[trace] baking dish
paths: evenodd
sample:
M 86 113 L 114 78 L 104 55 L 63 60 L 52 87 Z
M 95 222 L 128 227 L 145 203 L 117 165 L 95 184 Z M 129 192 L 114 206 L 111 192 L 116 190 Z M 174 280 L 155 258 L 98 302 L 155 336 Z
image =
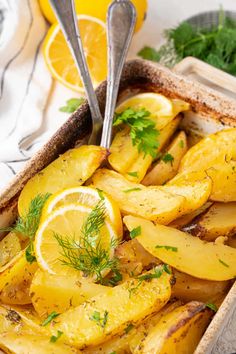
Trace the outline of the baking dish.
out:
M 229 126 L 236 127 L 236 102 L 232 99 L 209 88 L 196 82 L 193 82 L 159 65 L 149 62 L 141 60 L 128 61 L 125 67 L 121 81 L 119 97 L 120 100 L 135 93 L 149 91 L 158 92 L 172 98 L 180 98 L 191 104 L 192 112 L 186 114 L 182 123 L 186 130 L 190 130 L 202 135 L 220 130 Z M 3 192 L 0 197 L 0 226 L 6 226 L 13 222 L 16 216 L 16 211 L 17 199 L 22 188 L 29 179 L 56 158 L 62 153 L 78 144 L 86 143 L 86 138 L 91 128 L 91 119 L 87 103 L 84 103 L 55 134 L 34 157 L 30 160 L 22 171 L 12 181 Z M 233 287 L 227 297 L 202 340 L 195 353 L 210 353 L 214 341 L 227 321 L 231 310 L 231 305 L 236 298 L 235 287 Z M 97 93 L 101 111 L 104 112 L 105 97 L 106 89 L 106 83 L 104 82 L 97 88 Z

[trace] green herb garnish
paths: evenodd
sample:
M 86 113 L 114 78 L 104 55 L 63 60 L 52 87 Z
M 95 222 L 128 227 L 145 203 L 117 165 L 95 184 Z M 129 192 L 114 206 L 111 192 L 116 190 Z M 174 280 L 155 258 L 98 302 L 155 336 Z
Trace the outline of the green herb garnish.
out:
M 138 172 L 130 172 L 127 174 L 133 177 L 138 177 Z
M 174 158 L 171 154 L 167 153 L 162 156 L 162 160 L 166 163 L 171 163 L 171 165 L 174 160 Z
M 58 335 L 54 336 L 55 335 L 51 336 L 50 341 L 52 343 L 54 343 L 62 336 L 63 332 L 59 330 L 58 329 L 57 334 Z
M 96 322 L 96 324 L 103 328 L 105 328 L 106 325 L 108 320 L 108 313 L 109 315 L 108 311 L 105 311 L 103 316 L 102 318 L 100 312 L 96 311 L 93 311 L 95 312 L 91 315 L 90 320 Z
M 5 228 L 1 228 L 0 231 L 6 231 L 18 233 L 27 238 L 29 238 L 29 244 L 26 250 L 26 258 L 29 263 L 33 263 L 36 259 L 34 255 L 34 250 L 33 243 L 36 232 L 39 226 L 42 209 L 50 195 L 49 193 L 45 194 L 38 194 L 30 203 L 28 211 L 24 213 L 24 215 L 18 218 L 15 224 L 11 227 Z
M 164 264 L 164 265 L 157 267 L 154 268 L 154 272 L 152 274 L 150 271 L 150 273 L 139 276 L 136 278 L 138 281 L 137 285 L 128 289 L 129 293 L 130 298 L 134 292 L 135 293 L 139 287 L 140 287 L 144 280 L 145 281 L 149 281 L 156 278 L 157 279 L 161 277 L 164 272 L 171 274 L 171 271 L 168 265 Z
M 208 63 L 233 75 L 236 75 L 236 21 L 226 17 L 224 11 L 220 9 L 219 14 L 218 26 L 214 26 L 209 29 L 196 27 L 185 21 L 175 28 L 165 31 L 165 35 L 167 40 L 165 44 L 158 50 L 148 47 L 144 48 L 137 54 L 143 58 L 159 62 L 171 67 L 184 58 L 188 56 L 192 56 L 200 59 Z
M 80 106 L 80 105 L 84 103 L 84 98 L 73 98 L 71 99 L 70 99 L 66 101 L 66 105 L 60 108 L 59 111 L 68 113 L 72 113 L 76 111 Z
M 130 238 L 133 239 L 140 235 L 141 235 L 141 226 L 139 226 L 130 231 Z
M 121 280 L 122 282 L 123 277 L 121 273 L 117 270 L 113 270 L 114 276 L 110 278 L 108 283 L 113 286 L 118 285 L 116 284 L 120 282 Z
M 44 326 L 48 325 L 52 320 L 59 316 L 59 313 L 57 313 L 54 311 L 50 314 L 49 315 L 44 321 L 43 321 L 41 325 Z
M 206 306 L 207 307 L 209 308 L 215 312 L 217 312 L 218 308 L 214 303 L 207 303 Z
M 229 265 L 223 261 L 224 260 L 219 259 L 219 262 L 226 267 L 230 268 L 229 267 Z
M 127 335 L 134 327 L 135 326 L 131 323 L 129 324 L 128 324 L 126 328 L 124 330 Z
M 182 139 L 179 143 L 180 148 L 184 148 L 184 141 Z
M 139 191 L 142 189 L 140 188 L 136 187 L 138 188 L 133 188 L 122 191 L 125 193 L 129 193 L 135 191 Z
M 178 248 L 176 247 L 164 245 L 158 245 L 154 248 L 162 248 L 168 251 L 177 252 L 178 250 Z
M 54 236 L 61 247 L 61 262 L 63 265 L 71 267 L 82 272 L 86 276 L 96 276 L 96 281 L 101 282 L 103 281 L 102 274 L 105 269 L 113 270 L 117 270 L 117 259 L 110 256 L 111 252 L 117 245 L 117 240 L 112 239 L 109 247 L 105 249 L 102 244 L 102 240 L 100 236 L 100 231 L 105 222 L 105 206 L 103 200 L 100 200 L 96 206 L 88 216 L 83 225 L 80 231 L 81 235 L 79 243 L 74 237 L 70 237 L 54 233 Z
M 157 154 L 157 149 L 159 145 L 158 137 L 160 133 L 155 127 L 155 123 L 149 118 L 151 114 L 146 110 L 144 108 L 139 110 L 135 110 L 130 107 L 122 112 L 115 115 L 115 119 L 113 125 L 117 126 L 121 124 L 127 124 L 130 128 L 130 136 L 132 140 L 133 145 L 137 147 L 139 152 L 143 152 L 145 157 L 148 154 L 155 158 Z

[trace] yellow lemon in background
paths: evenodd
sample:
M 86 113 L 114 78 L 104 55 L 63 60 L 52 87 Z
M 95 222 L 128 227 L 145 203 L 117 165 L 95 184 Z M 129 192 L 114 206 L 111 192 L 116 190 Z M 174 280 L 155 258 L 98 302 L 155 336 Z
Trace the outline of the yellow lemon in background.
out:
M 65 39 L 61 31 L 58 23 L 54 23 L 50 28 L 47 35 L 44 40 L 43 51 L 45 61 L 53 77 L 67 87 L 78 92 L 83 93 L 83 85 L 77 69 Z M 106 27 L 104 22 L 97 18 L 85 15 L 79 15 L 78 18 L 81 37 L 85 54 L 90 74 L 94 87 L 96 87 L 106 78 L 107 72 L 107 48 Z
M 106 15 L 108 7 L 112 0 L 75 0 L 76 10 L 77 14 L 82 14 L 92 16 L 102 20 L 102 21 L 106 21 Z M 136 27 L 135 31 L 138 31 L 141 27 L 145 18 L 147 9 L 147 0 L 131 0 L 135 6 L 137 11 L 137 20 Z M 49 2 L 49 0 L 39 0 L 40 6 L 42 11 L 44 15 L 50 23 L 54 23 L 57 21 L 53 11 Z

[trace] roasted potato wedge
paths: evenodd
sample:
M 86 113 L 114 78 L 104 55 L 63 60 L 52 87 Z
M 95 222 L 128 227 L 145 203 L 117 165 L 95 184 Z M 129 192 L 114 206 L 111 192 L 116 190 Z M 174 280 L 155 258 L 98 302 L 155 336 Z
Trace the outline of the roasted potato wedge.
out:
M 201 214 L 209 208 L 212 204 L 211 202 L 207 202 L 198 209 L 194 210 L 194 211 L 179 218 L 170 223 L 169 226 L 179 229 L 181 229 L 185 226 L 191 223 L 191 221 L 195 219 L 197 216 Z
M 94 347 L 90 347 L 82 352 L 88 354 L 110 354 L 114 352 L 117 354 L 130 354 L 139 344 L 145 337 L 146 332 L 151 328 L 153 328 L 164 315 L 172 311 L 176 308 L 182 305 L 181 301 L 173 301 L 164 306 L 161 310 L 144 320 L 141 325 L 139 325 L 136 327 L 132 325 L 128 325 L 123 334 L 115 337 L 105 342 L 98 346 Z
M 33 278 L 30 290 L 30 294 L 32 301 L 34 307 L 39 316 L 47 317 L 51 312 L 55 311 L 59 313 L 64 312 L 71 307 L 75 307 L 81 304 L 96 294 L 106 292 L 107 288 L 104 286 L 87 281 L 83 279 L 78 280 L 78 278 L 68 277 L 60 275 L 53 275 L 39 269 L 38 269 Z
M 21 243 L 17 234 L 13 232 L 11 232 L 5 236 L 0 242 L 0 270 L 1 272 L 1 267 L 3 267 L 15 257 L 21 250 Z
M 236 230 L 236 223 L 235 219 L 236 211 L 236 202 L 230 202 L 228 203 L 215 203 L 203 214 L 199 217 L 194 220 L 191 224 L 187 225 L 185 230 L 196 236 L 208 241 L 214 241 L 217 237 L 222 236 L 231 236 L 235 234 Z
M 117 132 L 110 148 L 111 154 L 108 159 L 110 164 L 113 168 L 115 170 L 125 175 L 126 178 L 132 182 L 139 183 L 144 177 L 153 160 L 153 158 L 149 155 L 144 156 L 144 153 L 138 151 L 137 146 L 133 146 L 131 136 L 130 138 L 129 128 L 125 127 L 122 130 Z M 157 154 L 162 149 L 176 130 L 180 122 L 181 118 L 180 115 L 173 120 L 164 128 L 160 131 L 160 135 L 158 136 L 159 146 L 157 150 Z
M 151 266 L 159 264 L 161 262 L 157 258 L 153 256 L 143 248 L 141 244 L 135 239 L 123 243 L 117 247 L 115 251 L 115 255 L 119 261 L 119 270 L 123 275 L 133 276 L 141 274 L 143 270 L 151 267 Z
M 236 201 L 236 151 L 235 147 L 236 139 L 236 129 L 232 128 L 210 135 L 203 139 L 189 150 L 186 154 L 181 163 L 178 175 L 173 179 L 173 183 L 182 179 L 193 180 L 195 174 L 195 181 L 201 175 L 208 175 L 212 180 L 213 186 L 211 196 L 211 200 L 216 201 L 227 202 Z M 192 172 L 196 173 L 191 175 L 191 177 L 187 176 Z
M 50 326 L 52 334 L 56 335 L 59 329 L 63 334 L 63 340 L 67 343 L 75 346 L 79 348 L 83 348 L 90 345 L 97 345 L 117 334 L 122 333 L 130 323 L 134 324 L 139 322 L 147 316 L 161 309 L 169 300 L 171 293 L 171 289 L 170 285 L 171 275 L 163 271 L 159 278 L 145 279 L 141 282 L 137 279 L 132 279 L 112 288 L 108 288 L 106 293 L 99 294 L 78 307 L 70 310 L 57 317 L 57 321 Z
M 229 281 L 212 281 L 196 278 L 182 272 L 175 270 L 173 272 L 175 279 L 175 283 L 172 289 L 172 296 L 184 301 L 185 302 L 194 301 L 192 300 L 208 303 L 208 302 L 217 303 L 223 299 L 229 289 L 231 282 Z
M 24 335 L 16 333 L 2 333 L 0 336 L 0 347 L 5 353 L 14 354 L 74 354 L 79 354 L 80 352 L 74 348 L 65 344 L 61 343 L 50 343 L 50 337 L 30 334 L 24 334 Z
M 31 299 L 29 294 L 29 290 L 30 286 L 33 276 L 36 271 L 38 267 L 37 263 L 35 262 L 31 264 L 26 260 L 25 251 L 21 251 L 18 255 L 13 258 L 4 268 L 0 274 L 0 301 L 7 304 L 13 304 L 22 305 L 31 303 Z
M 191 213 L 198 209 L 206 203 L 211 193 L 212 187 L 212 183 L 209 178 L 205 178 L 195 182 L 187 182 L 181 185 L 182 184 L 159 186 L 160 190 L 171 193 L 171 194 L 175 195 L 184 196 L 184 202 L 181 206 L 181 209 L 178 216 Z M 154 187 L 149 187 L 152 188 Z
M 162 225 L 155 225 L 150 221 L 131 216 L 124 217 L 124 222 L 129 231 L 141 226 L 141 234 L 136 238 L 147 251 L 164 262 L 172 266 L 178 270 L 198 278 L 203 279 L 221 281 L 235 278 L 236 270 L 236 249 L 230 247 L 223 244 L 216 244 L 212 242 L 205 242 L 198 238 L 173 228 Z
M 213 315 L 213 311 L 208 308 L 207 309 L 205 304 L 198 302 L 191 302 L 174 310 L 170 313 L 165 315 L 148 334 L 143 342 L 139 346 L 137 350 L 133 351 L 134 354 L 142 353 L 143 354 L 192 354 L 197 346 L 211 319 Z
M 91 146 L 83 145 L 83 146 L 68 151 L 55 160 L 40 172 L 30 179 L 21 192 L 18 202 L 18 210 L 20 215 L 23 216 L 28 209 L 30 203 L 38 194 L 55 193 L 65 188 L 73 187 L 82 185 L 94 172 L 106 158 L 108 154 L 107 150 L 98 146 Z
M 173 157 L 173 161 L 165 162 L 161 160 L 156 164 L 152 168 L 150 172 L 148 172 L 142 181 L 142 185 L 143 184 L 147 186 L 152 185 L 162 185 L 171 179 L 176 175 L 181 161 L 183 157 L 187 151 L 187 138 L 185 132 L 181 131 L 175 138 L 167 149 L 166 153 Z
M 12 332 L 20 334 L 29 334 L 48 335 L 49 333 L 45 327 L 41 326 L 41 322 L 39 318 L 35 314 L 33 309 L 29 308 L 26 309 L 17 307 L 8 306 L 4 305 L 5 306 L 0 306 L 0 334 L 7 332 Z
M 178 195 L 174 195 L 160 188 L 159 186 L 155 187 L 147 187 L 140 184 L 136 184 L 127 180 L 121 175 L 116 172 L 105 169 L 100 169 L 93 175 L 92 180 L 93 186 L 102 190 L 103 190 L 113 198 L 118 204 L 122 213 L 127 214 L 137 215 L 162 224 L 167 224 L 176 218 L 180 215 L 181 209 L 185 201 L 185 197 Z

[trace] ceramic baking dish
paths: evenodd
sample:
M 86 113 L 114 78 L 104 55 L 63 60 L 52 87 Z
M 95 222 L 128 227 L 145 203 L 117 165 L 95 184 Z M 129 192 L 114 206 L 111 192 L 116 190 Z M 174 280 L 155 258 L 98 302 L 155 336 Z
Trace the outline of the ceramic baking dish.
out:
M 194 82 L 161 66 L 147 61 L 139 60 L 133 60 L 126 63 L 122 77 L 120 87 L 119 100 L 138 92 L 152 91 L 161 93 L 169 97 L 182 99 L 190 103 L 192 108 L 192 112 L 185 115 L 183 122 L 185 129 L 196 131 L 201 134 L 211 133 L 225 128 L 229 126 L 236 127 L 236 101 L 229 97 L 211 89 L 197 82 Z M 16 210 L 17 200 L 20 192 L 28 180 L 62 153 L 80 143 L 85 143 L 87 135 L 91 128 L 91 119 L 89 111 L 88 104 L 84 103 L 55 134 L 31 160 L 26 164 L 24 169 L 16 176 L 0 196 L 0 226 L 6 226 L 13 222 L 17 214 Z M 229 319 L 229 315 L 232 309 L 233 303 L 236 302 L 236 286 L 233 286 L 226 299 L 210 325 L 197 350 L 196 353 L 201 354 L 211 353 L 211 350 L 220 332 Z M 97 88 L 97 94 L 101 110 L 103 113 L 105 101 L 106 83 L 104 82 Z

